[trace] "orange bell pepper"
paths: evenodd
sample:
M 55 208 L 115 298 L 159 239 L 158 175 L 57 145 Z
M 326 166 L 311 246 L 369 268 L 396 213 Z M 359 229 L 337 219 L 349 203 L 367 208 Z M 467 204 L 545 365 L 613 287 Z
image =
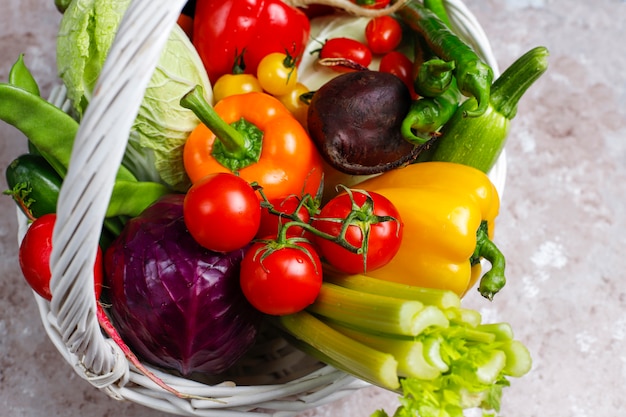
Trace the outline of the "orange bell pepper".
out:
M 205 100 L 200 89 L 196 88 L 181 100 L 182 105 L 193 110 L 202 122 L 192 132 L 186 142 L 183 153 L 185 170 L 193 184 L 207 175 L 216 172 L 234 172 L 249 182 L 257 182 L 262 188 L 267 199 L 283 198 L 289 195 L 317 195 L 322 183 L 323 169 L 322 160 L 314 144 L 302 126 L 279 100 L 265 93 L 253 92 L 225 97 L 212 108 Z

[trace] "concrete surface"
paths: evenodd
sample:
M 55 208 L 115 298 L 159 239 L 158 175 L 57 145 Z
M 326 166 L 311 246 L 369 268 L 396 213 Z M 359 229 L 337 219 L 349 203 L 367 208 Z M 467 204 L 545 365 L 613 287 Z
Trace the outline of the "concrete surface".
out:
M 626 38 L 626 2 L 618 0 L 469 0 L 465 2 L 481 21 L 502 68 L 526 50 L 541 44 L 551 49 L 550 70 L 524 97 L 513 125 L 508 148 L 508 180 L 495 238 L 508 258 L 509 284 L 491 305 L 474 295 L 466 299 L 466 305 L 480 309 L 486 320 L 508 321 L 513 325 L 517 337 L 526 343 L 535 358 L 532 372 L 506 390 L 501 415 L 511 417 L 567 416 L 576 417 L 620 415 L 626 407 L 624 397 L 626 382 L 626 292 L 624 285 L 626 153 L 626 49 L 622 41 Z M 44 334 L 32 295 L 22 280 L 18 267 L 14 207 L 9 197 L 0 199 L 0 415 L 10 417 L 80 417 L 87 416 L 166 417 L 139 405 L 115 402 L 74 375 Z M 51 0 L 3 0 L 0 6 L 0 80 L 6 80 L 9 68 L 21 51 L 26 53 L 28 63 L 47 94 L 55 80 L 53 42 L 59 17 Z M 365 416 L 381 406 L 390 411 L 396 407 L 396 395 L 371 387 L 331 405 L 304 413 L 300 417 L 343 416 Z M 5 167 L 8 162 L 26 149 L 24 139 L 12 128 L 0 122 L 0 166 Z

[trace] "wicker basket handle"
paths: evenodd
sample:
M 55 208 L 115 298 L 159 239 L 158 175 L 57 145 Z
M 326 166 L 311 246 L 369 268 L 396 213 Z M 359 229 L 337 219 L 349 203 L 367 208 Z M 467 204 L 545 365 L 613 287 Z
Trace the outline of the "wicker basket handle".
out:
M 118 32 L 109 53 L 94 91 L 93 98 L 84 116 L 77 134 L 69 168 L 60 192 L 57 210 L 57 220 L 53 234 L 53 248 L 50 261 L 52 274 L 50 286 L 52 295 L 50 309 L 67 349 L 79 359 L 86 374 L 101 375 L 114 371 L 119 355 L 101 333 L 96 316 L 93 270 L 100 233 L 116 175 L 126 148 L 129 133 L 138 111 L 146 88 L 170 33 L 186 0 L 133 0 L 120 24 Z

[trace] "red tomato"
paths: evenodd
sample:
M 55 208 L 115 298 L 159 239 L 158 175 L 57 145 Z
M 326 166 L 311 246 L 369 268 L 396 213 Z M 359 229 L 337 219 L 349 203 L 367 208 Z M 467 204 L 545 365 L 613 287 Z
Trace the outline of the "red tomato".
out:
M 345 240 L 353 246 L 367 248 L 363 255 L 354 253 L 331 240 L 316 235 L 315 242 L 323 258 L 331 265 L 343 272 L 353 274 L 374 270 L 387 264 L 396 254 L 399 250 L 402 238 L 403 226 L 398 210 L 387 198 L 377 193 L 352 190 L 350 193 L 343 193 L 333 198 L 323 206 L 319 215 L 314 218 L 313 225 L 318 230 L 335 237 L 340 236 L 347 218 L 352 215 L 353 220 L 349 222 L 345 235 Z M 388 216 L 393 219 L 384 220 L 378 217 Z M 366 243 L 362 240 L 369 233 Z
M 225 0 L 215 1 L 204 0 L 197 3 L 194 20 L 193 42 L 205 66 L 211 82 L 215 83 L 220 76 L 231 73 L 236 56 L 243 53 L 245 72 L 249 74 L 256 74 L 258 65 L 262 58 L 273 52 L 287 52 L 295 58 L 300 57 L 306 46 L 310 31 L 310 25 L 308 17 L 298 9 L 290 6 L 279 0 Z
M 369 9 L 380 9 L 384 8 L 388 6 L 390 2 L 390 0 L 350 0 L 354 3 L 362 7 Z
M 372 53 L 366 45 L 356 40 L 350 38 L 341 37 L 329 39 L 325 42 L 321 49 L 319 56 L 320 59 L 342 59 L 359 65 L 363 67 L 368 67 L 372 60 Z M 345 66 L 337 65 L 330 67 L 339 72 L 346 72 L 356 70 Z
M 284 199 L 274 200 L 270 202 L 275 210 L 281 213 L 281 215 L 271 213 L 267 207 L 263 207 L 261 213 L 261 220 L 259 229 L 257 233 L 257 238 L 262 238 L 270 236 L 275 237 L 281 226 L 293 220 L 295 216 L 301 221 L 308 224 L 310 220 L 310 214 L 308 208 L 303 204 L 301 204 L 301 199 L 294 195 L 291 195 Z M 297 236 L 302 237 L 305 232 L 303 228 L 298 226 L 290 226 L 287 231 L 287 237 Z
M 286 246 L 273 247 L 271 243 L 260 241 L 251 246 L 242 260 L 240 274 L 240 282 L 243 293 L 251 304 L 261 312 L 271 315 L 283 315 L 295 313 L 302 310 L 314 302 L 320 290 L 322 283 L 322 267 L 319 257 L 314 249 L 308 242 L 300 241 L 291 243 Z
M 387 15 L 376 17 L 371 19 L 366 26 L 365 31 L 366 40 L 370 50 L 374 53 L 381 54 L 393 51 L 400 43 L 402 39 L 402 29 L 398 21 L 394 18 Z
M 183 213 L 185 224 L 193 238 L 202 246 L 210 250 L 218 252 L 229 252 L 244 247 L 254 238 L 260 225 L 261 209 L 259 199 L 251 185 L 239 176 L 229 173 L 215 173 L 208 175 L 192 185 L 185 197 L 183 205 Z
M 47 300 L 51 300 L 52 295 L 50 289 L 51 270 L 50 269 L 50 257 L 52 249 L 52 236 L 54 225 L 56 221 L 56 214 L 52 213 L 41 216 L 36 219 L 28 229 L 20 245 L 19 254 L 19 262 L 24 277 L 33 290 L 42 297 Z M 103 273 L 103 268 L 102 251 L 98 246 L 94 268 L 94 284 L 96 299 L 99 299 L 102 287 Z
M 379 71 L 394 74 L 403 81 L 411 93 L 414 98 L 415 96 L 413 77 L 413 63 L 407 56 L 400 52 L 396 51 L 392 51 L 384 55 L 381 59 L 379 66 Z

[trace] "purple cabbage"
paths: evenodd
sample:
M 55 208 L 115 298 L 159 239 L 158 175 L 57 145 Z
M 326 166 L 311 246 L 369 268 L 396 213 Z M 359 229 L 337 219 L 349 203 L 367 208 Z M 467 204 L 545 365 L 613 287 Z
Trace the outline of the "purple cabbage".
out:
M 108 249 L 105 262 L 110 289 L 112 320 L 124 340 L 139 357 L 153 365 L 177 371 L 184 376 L 197 372 L 215 374 L 223 372 L 236 362 L 254 343 L 260 322 L 260 314 L 247 302 L 239 286 L 239 266 L 245 250 L 239 250 L 224 254 L 207 250 L 198 245 L 188 232 L 183 222 L 183 195 L 170 195 L 159 200 L 143 212 L 140 216 L 129 221 L 120 235 Z

